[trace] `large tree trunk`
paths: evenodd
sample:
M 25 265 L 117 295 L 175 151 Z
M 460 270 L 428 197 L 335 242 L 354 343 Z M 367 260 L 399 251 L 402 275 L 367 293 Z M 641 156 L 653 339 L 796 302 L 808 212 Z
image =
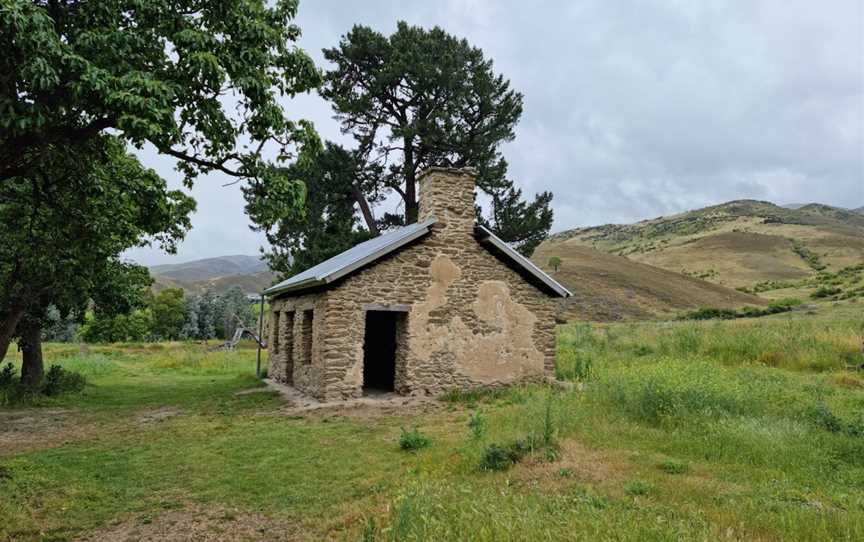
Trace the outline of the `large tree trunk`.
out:
M 2 313 L 2 321 L 0 321 L 0 362 L 2 362 L 11 343 L 12 338 L 19 323 L 25 311 L 23 307 L 12 307 L 9 312 Z
M 403 172 L 405 179 L 404 204 L 405 202 L 405 224 L 412 224 L 418 222 L 419 208 L 416 195 L 416 176 L 415 165 L 413 155 L 412 141 L 405 138 L 404 145 L 404 157 Z
M 28 319 L 24 321 L 20 331 L 20 344 L 23 356 L 23 360 L 21 374 L 21 380 L 22 384 L 30 386 L 36 386 L 41 382 L 44 372 L 41 337 L 41 323 L 37 320 L 32 320 Z
M 356 184 L 352 184 L 352 194 L 360 209 L 367 227 L 376 237 L 380 232 L 371 209 L 367 200 L 360 189 Z

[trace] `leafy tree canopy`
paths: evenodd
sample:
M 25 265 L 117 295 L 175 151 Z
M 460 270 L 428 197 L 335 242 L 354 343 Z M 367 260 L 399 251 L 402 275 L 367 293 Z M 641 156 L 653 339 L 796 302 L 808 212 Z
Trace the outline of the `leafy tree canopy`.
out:
M 522 113 L 522 95 L 510 88 L 510 82 L 493 70 L 492 61 L 485 58 L 482 51 L 436 27 L 429 30 L 399 22 L 395 33 L 388 38 L 366 26 L 355 26 L 335 48 L 325 49 L 324 56 L 335 66 L 326 73 L 322 93 L 332 104 L 344 132 L 353 135 L 358 145 L 358 154 L 367 166 L 379 167 L 382 172 L 373 188 L 367 188 L 364 197 L 387 190 L 395 191 L 402 198 L 404 214 L 381 217 L 376 225 L 367 218 L 367 228 L 371 231 L 393 224 L 416 222 L 418 213 L 417 174 L 428 166 L 474 167 L 478 171 L 477 186 L 493 198 L 492 213 L 483 219 L 498 233 L 525 253 L 530 253 L 551 226 L 550 192 L 541 194 L 531 204 L 521 201 L 521 193 L 506 176 L 507 164 L 499 150 L 501 144 L 514 138 L 514 129 Z
M 97 310 L 107 314 L 123 313 L 141 305 L 151 281 L 145 268 L 119 261 L 119 256 L 125 249 L 155 241 L 171 252 L 190 226 L 189 216 L 195 207 L 194 201 L 179 191 L 168 191 L 165 181 L 126 152 L 123 142 L 111 136 L 101 136 L 73 150 L 50 154 L 26 177 L 13 177 L 0 184 L 0 227 L 4 240 L 0 245 L 0 358 L 4 354 L 12 336 L 29 333 L 32 345 L 49 304 L 55 306 L 63 316 L 72 313 L 83 315 L 85 306 L 93 299 Z M 26 322 L 26 329 L 17 329 L 19 322 Z
M 205 2 L 196 0 L 4 0 L 0 5 L 0 160 L 0 184 L 20 176 L 29 177 L 42 161 L 59 150 L 86 147 L 106 130 L 139 147 L 150 142 L 159 152 L 177 158 L 188 185 L 200 174 L 215 171 L 251 180 L 246 193 L 259 222 L 269 223 L 299 207 L 302 196 L 300 185 L 282 177 L 279 168 L 265 161 L 262 153 L 270 146 L 278 159 L 286 159 L 307 142 L 317 142 L 311 124 L 289 120 L 277 102 L 278 97 L 306 91 L 318 85 L 320 76 L 307 54 L 294 45 L 301 31 L 292 23 L 297 11 L 297 0 L 210 0 Z
M 367 190 L 374 190 L 375 183 L 370 175 L 362 170 L 363 164 L 354 154 L 335 144 L 328 142 L 324 150 L 311 160 L 294 165 L 289 175 L 293 178 L 303 179 L 307 194 L 302 215 L 292 215 L 281 220 L 274 229 L 267 232 L 267 238 L 271 248 L 264 256 L 270 268 L 284 276 L 296 274 L 353 246 L 371 237 L 374 233 L 362 228 L 354 207 L 357 200 L 356 194 L 365 188 L 375 202 L 381 197 Z

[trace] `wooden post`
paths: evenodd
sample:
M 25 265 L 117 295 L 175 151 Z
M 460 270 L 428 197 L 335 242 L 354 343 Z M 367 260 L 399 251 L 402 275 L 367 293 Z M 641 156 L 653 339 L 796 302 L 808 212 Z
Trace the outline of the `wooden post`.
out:
M 263 336 L 263 320 L 264 298 L 264 294 L 262 293 L 260 298 L 259 309 L 258 342 L 257 356 L 256 367 L 256 378 L 260 378 L 261 355 Z

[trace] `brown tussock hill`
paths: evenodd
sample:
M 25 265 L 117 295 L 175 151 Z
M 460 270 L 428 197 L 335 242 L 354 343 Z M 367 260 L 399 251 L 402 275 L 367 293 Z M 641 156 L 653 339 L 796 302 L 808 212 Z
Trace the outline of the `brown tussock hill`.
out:
M 533 260 L 573 293 L 573 297 L 566 299 L 562 305 L 563 316 L 568 319 L 599 321 L 641 320 L 674 315 L 703 307 L 738 308 L 749 305 L 765 305 L 766 300 L 702 280 L 582 246 L 563 244 L 547 241 L 534 252 Z M 549 268 L 548 259 L 556 255 L 562 262 L 557 272 Z
M 835 272 L 845 267 L 864 262 L 864 215 L 849 210 L 818 204 L 809 204 L 785 208 L 763 201 L 739 200 L 675 215 L 621 225 L 611 224 L 565 231 L 551 237 L 547 243 L 566 251 L 575 246 L 590 247 L 668 270 L 695 276 L 731 288 L 752 287 L 761 282 L 772 281 L 797 280 L 812 276 L 821 271 Z

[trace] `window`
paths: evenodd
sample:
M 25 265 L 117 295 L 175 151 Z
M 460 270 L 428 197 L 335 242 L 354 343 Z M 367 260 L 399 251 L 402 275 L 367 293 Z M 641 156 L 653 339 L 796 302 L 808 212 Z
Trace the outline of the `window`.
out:
M 312 364 L 312 351 L 314 327 L 314 311 L 311 309 L 303 311 L 302 330 L 302 362 L 306 364 Z

